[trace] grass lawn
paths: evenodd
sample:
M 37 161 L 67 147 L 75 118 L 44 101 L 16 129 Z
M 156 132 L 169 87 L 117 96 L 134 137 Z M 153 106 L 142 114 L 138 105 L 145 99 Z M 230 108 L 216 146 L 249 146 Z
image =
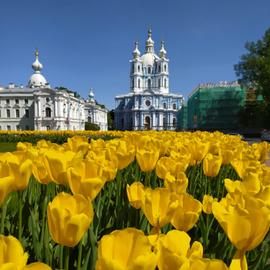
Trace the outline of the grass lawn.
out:
M 0 142 L 0 152 L 8 152 L 15 151 L 16 149 L 16 144 L 18 143 L 4 142 Z

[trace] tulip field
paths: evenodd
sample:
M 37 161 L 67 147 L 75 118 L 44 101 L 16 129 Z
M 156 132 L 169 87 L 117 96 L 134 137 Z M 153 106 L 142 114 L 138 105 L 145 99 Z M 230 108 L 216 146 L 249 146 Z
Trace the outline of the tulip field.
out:
M 16 151 L 0 153 L 0 270 L 42 269 L 117 270 L 270 270 L 270 167 L 265 164 L 269 156 L 270 144 L 266 142 L 256 143 L 250 145 L 238 136 L 228 135 L 218 132 L 158 132 L 154 131 L 132 132 L 121 132 L 98 132 L 36 133 L 38 140 L 29 139 L 35 137 L 35 132 L 5 134 L 0 132 L 0 141 L 17 141 Z

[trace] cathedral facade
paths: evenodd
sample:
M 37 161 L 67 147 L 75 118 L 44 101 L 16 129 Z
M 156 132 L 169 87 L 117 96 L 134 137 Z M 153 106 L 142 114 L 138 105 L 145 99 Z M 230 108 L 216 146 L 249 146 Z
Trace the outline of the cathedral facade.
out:
M 148 38 L 146 42 L 145 52 L 142 56 L 138 47 L 138 42 L 135 43 L 135 48 L 133 52 L 133 58 L 130 62 L 131 66 L 130 71 L 130 90 L 129 94 L 119 95 L 115 97 L 116 106 L 115 111 L 115 127 L 119 130 L 146 130 L 150 129 L 157 130 L 175 130 L 177 125 L 177 112 L 181 109 L 183 102 L 183 96 L 178 94 L 170 93 L 169 88 L 169 60 L 164 46 L 164 42 L 161 43 L 161 47 L 157 56 L 154 50 L 154 42 L 152 39 L 152 33 L 150 29 L 148 32 Z
M 3 130 L 85 130 L 85 122 L 89 121 L 88 114 L 90 109 L 95 112 L 94 116 L 91 122 L 99 125 L 102 130 L 107 130 L 107 110 L 96 105 L 95 101 L 93 102 L 76 97 L 73 92 L 59 89 L 53 89 L 41 73 L 43 66 L 39 61 L 39 54 L 36 50 L 35 55 L 36 59 L 32 65 L 34 72 L 30 78 L 27 86 L 18 86 L 12 83 L 5 87 L 0 87 L 0 129 Z M 91 90 L 92 96 L 93 99 L 93 93 Z M 97 118 L 99 122 L 95 121 Z

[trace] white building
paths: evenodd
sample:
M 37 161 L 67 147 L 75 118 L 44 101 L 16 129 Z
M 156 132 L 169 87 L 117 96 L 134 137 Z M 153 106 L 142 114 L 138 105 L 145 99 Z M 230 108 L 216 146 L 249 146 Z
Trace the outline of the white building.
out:
M 131 63 L 130 80 L 130 93 L 123 95 L 115 96 L 116 105 L 115 114 L 115 123 L 116 129 L 125 130 L 142 130 L 146 129 L 165 130 L 175 130 L 177 125 L 177 119 L 176 115 L 179 109 L 181 109 L 183 101 L 183 95 L 175 94 L 169 92 L 169 60 L 167 57 L 167 53 L 164 47 L 164 42 L 161 43 L 161 47 L 158 56 L 154 50 L 154 42 L 152 39 L 152 33 L 150 29 L 148 32 L 148 38 L 146 42 L 145 52 L 141 57 L 137 41 L 135 44 L 135 48 L 133 52 L 133 59 L 129 62 Z
M 98 106 L 91 105 L 88 101 L 74 97 L 74 93 L 64 90 L 52 89 L 45 78 L 41 73 L 43 67 L 39 60 L 39 54 L 36 50 L 35 55 L 36 59 L 32 66 L 34 73 L 30 78 L 27 86 L 18 86 L 11 84 L 7 87 L 0 87 L 0 129 L 5 130 L 79 130 L 84 130 L 86 118 L 85 111 L 86 106 L 90 110 L 91 106 L 95 108 Z M 93 120 L 97 119 L 98 122 L 93 122 L 99 124 L 100 128 L 106 130 L 107 126 L 107 111 L 105 120 L 103 109 L 100 114 L 97 107 Z
M 85 122 L 97 124 L 100 128 L 100 130 L 108 130 L 108 124 L 107 117 L 108 111 L 105 107 L 105 106 L 97 104 L 96 100 L 94 98 L 94 94 L 92 89 L 90 89 L 89 93 L 89 97 L 85 102 L 85 113 L 86 119 L 85 117 Z

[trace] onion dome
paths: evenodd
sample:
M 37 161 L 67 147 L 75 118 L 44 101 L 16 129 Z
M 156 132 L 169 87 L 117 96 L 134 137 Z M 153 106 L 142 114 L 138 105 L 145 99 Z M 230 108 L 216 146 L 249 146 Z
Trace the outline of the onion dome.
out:
M 35 52 L 36 61 L 32 64 L 33 71 L 34 69 L 34 74 L 30 77 L 28 85 L 30 86 L 28 87 L 34 88 L 39 87 L 43 87 L 48 86 L 48 84 L 45 78 L 41 73 L 43 66 L 39 61 L 39 53 L 37 49 Z
M 148 38 L 146 42 L 146 53 L 153 53 L 154 51 L 154 41 L 152 39 L 152 31 L 150 28 L 148 31 Z
M 159 56 L 162 58 L 166 58 L 167 51 L 165 50 L 164 45 L 164 41 L 162 41 L 161 44 L 161 48 L 159 52 Z
M 135 44 L 135 48 L 133 52 L 133 58 L 135 59 L 140 57 L 140 52 L 138 48 L 138 43 L 136 40 Z

